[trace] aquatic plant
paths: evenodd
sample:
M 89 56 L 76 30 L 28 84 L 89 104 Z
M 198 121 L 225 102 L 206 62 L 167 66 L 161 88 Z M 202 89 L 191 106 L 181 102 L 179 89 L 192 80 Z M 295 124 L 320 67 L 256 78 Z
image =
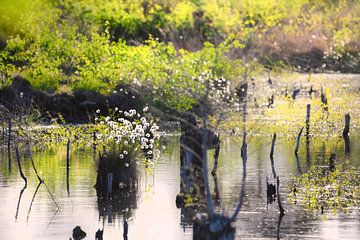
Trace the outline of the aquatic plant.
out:
M 299 203 L 303 207 L 311 211 L 319 211 L 324 212 L 324 210 L 329 210 L 335 213 L 338 211 L 345 211 L 350 207 L 355 207 L 359 206 L 360 200 L 360 172 L 355 168 L 346 163 L 335 165 L 330 165 L 330 167 L 318 166 L 312 166 L 308 172 L 298 177 L 294 177 L 294 184 L 291 192 L 289 196 L 290 201 L 296 204 Z
M 115 108 L 111 116 L 101 116 L 100 110 L 97 110 L 97 116 L 95 120 L 98 125 L 96 136 L 98 141 L 97 142 L 100 148 L 103 148 L 105 152 L 116 152 L 119 160 L 123 162 L 136 160 L 136 159 L 141 158 L 141 154 L 151 161 L 151 159 L 155 160 L 159 158 L 160 151 L 156 147 L 161 134 L 158 130 L 160 129 L 153 120 L 149 120 L 145 115 L 148 111 L 150 107 L 145 107 L 140 113 L 133 109 L 127 111 L 123 111 Z

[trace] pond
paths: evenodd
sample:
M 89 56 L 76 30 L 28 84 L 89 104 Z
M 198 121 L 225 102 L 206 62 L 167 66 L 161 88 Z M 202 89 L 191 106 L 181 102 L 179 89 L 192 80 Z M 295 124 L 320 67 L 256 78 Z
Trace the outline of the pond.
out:
M 10 164 L 5 149 L 0 153 L 0 189 L 1 193 L 0 204 L 0 225 L 1 239 L 70 239 L 74 226 L 80 226 L 87 234 L 86 239 L 94 239 L 96 230 L 104 228 L 104 239 L 123 239 L 124 218 L 128 223 L 128 239 L 192 239 L 192 217 L 195 213 L 176 207 L 175 200 L 180 191 L 180 157 L 179 136 L 168 136 L 163 143 L 166 147 L 162 158 L 157 162 L 153 171 L 146 171 L 139 164 L 138 189 L 110 199 L 98 198 L 94 185 L 96 181 L 96 168 L 97 156 L 91 150 L 85 151 L 75 150 L 71 152 L 71 165 L 68 178 L 66 168 L 66 147 L 53 148 L 45 151 L 34 152 L 34 159 L 40 175 L 46 182 L 37 189 L 38 183 L 29 160 L 25 158 L 23 162 L 24 173 L 28 178 L 28 187 L 22 191 L 24 183 L 20 177 L 14 154 Z M 278 136 L 275 148 L 274 160 L 276 173 L 280 178 L 280 189 L 283 205 L 286 211 L 280 226 L 279 237 L 287 239 L 360 239 L 360 208 L 352 207 L 346 213 L 340 212 L 335 214 L 325 209 L 323 216 L 320 211 L 310 211 L 287 200 L 285 196 L 291 192 L 292 177 L 300 174 L 294 153 L 295 140 Z M 266 184 L 267 178 L 275 184 L 269 155 L 271 143 L 271 134 L 260 137 L 251 137 L 248 142 L 248 159 L 244 203 L 236 222 L 236 239 L 270 239 L 277 238 L 279 214 L 277 203 L 267 204 Z M 241 144 L 233 141 L 229 137 L 222 145 L 217 176 L 217 185 L 218 193 L 217 210 L 226 214 L 231 214 L 237 203 L 241 187 L 242 169 L 242 161 L 240 155 Z M 310 150 L 310 158 L 306 158 L 304 143 L 299 147 L 300 167 L 304 173 L 312 165 L 326 165 L 331 152 L 336 153 L 338 161 L 349 160 L 354 167 L 360 169 L 360 142 L 358 136 L 350 136 L 350 153 L 344 154 L 344 144 L 342 138 L 330 140 L 312 139 Z M 214 180 L 211 176 L 211 191 L 215 189 Z M 209 152 L 210 166 L 212 158 Z

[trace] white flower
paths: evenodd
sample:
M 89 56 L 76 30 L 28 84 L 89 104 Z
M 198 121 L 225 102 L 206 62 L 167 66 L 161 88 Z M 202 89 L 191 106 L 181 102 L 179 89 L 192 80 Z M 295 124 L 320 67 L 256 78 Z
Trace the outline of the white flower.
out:
M 119 110 L 118 109 L 118 107 L 115 107 L 115 111 Z
M 119 156 L 120 159 L 123 159 L 124 157 L 123 153 L 122 155 L 121 153 Z
M 128 145 L 128 141 L 124 141 L 124 145 Z
M 149 107 L 147 106 L 143 108 L 143 112 L 147 112 L 149 109 Z
M 129 163 L 125 163 L 125 165 L 124 163 L 125 167 L 129 167 Z
M 124 155 L 127 155 L 128 153 L 125 149 L 123 152 Z
M 100 109 L 98 109 L 97 108 L 96 113 L 100 113 Z

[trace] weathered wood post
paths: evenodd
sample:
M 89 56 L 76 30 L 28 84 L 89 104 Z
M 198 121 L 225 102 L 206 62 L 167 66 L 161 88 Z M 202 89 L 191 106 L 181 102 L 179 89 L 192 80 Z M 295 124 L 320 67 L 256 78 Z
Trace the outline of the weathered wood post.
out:
M 300 174 L 302 174 L 301 166 L 300 163 L 300 159 L 298 153 L 299 148 L 300 144 L 301 135 L 303 130 L 303 126 L 298 134 L 296 144 L 295 151 L 294 151 L 297 163 L 297 167 Z
M 343 137 L 345 145 L 345 154 L 349 154 L 350 152 L 350 141 L 349 137 L 350 125 L 350 114 L 345 114 L 345 124 L 343 132 Z
M 96 131 L 94 131 L 93 134 L 93 149 L 95 153 L 96 151 L 96 146 L 97 148 L 96 140 L 97 136 L 96 135 Z
M 350 114 L 345 114 L 345 126 L 343 132 L 343 136 L 344 138 L 349 137 L 348 134 L 349 134 L 350 126 Z

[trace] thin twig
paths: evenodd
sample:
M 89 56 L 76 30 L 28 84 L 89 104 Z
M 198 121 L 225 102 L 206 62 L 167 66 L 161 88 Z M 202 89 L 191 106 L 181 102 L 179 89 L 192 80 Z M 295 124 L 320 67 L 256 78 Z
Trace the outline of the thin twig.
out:
M 39 181 L 39 182 L 43 182 L 44 180 L 41 178 L 40 177 L 35 166 L 34 160 L 33 160 L 31 148 L 29 140 L 27 140 L 27 145 L 28 155 L 29 157 L 33 168 Z

